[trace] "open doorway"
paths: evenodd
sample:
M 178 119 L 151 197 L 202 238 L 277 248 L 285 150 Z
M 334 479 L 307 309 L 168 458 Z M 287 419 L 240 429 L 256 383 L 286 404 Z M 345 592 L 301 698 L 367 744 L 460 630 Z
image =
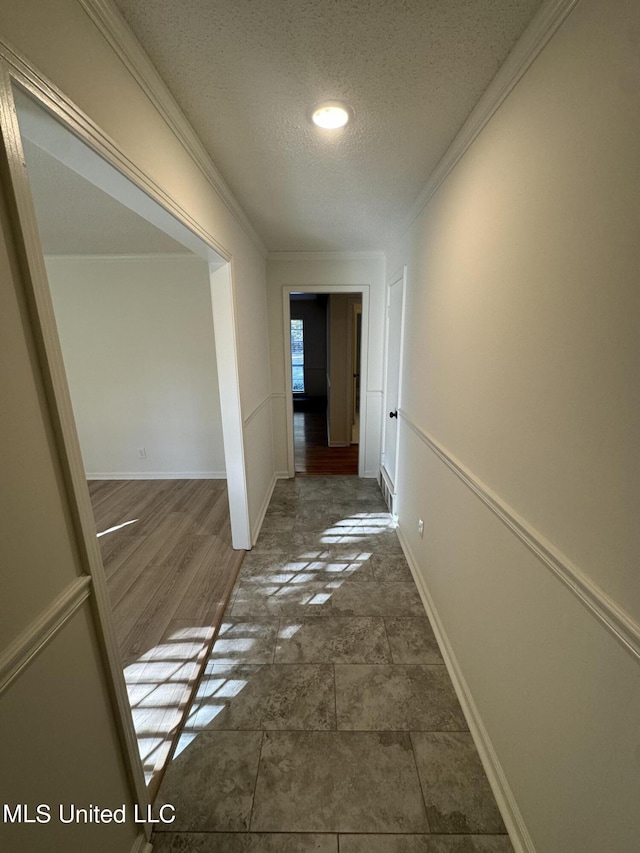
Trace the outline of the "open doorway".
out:
M 362 341 L 362 294 L 355 292 L 291 292 L 289 296 L 289 317 L 294 468 L 297 475 L 357 475 L 359 471 L 361 359 Z
M 246 483 L 236 476 L 229 496 L 224 472 L 242 467 L 236 458 L 242 432 L 236 369 L 224 370 L 237 356 L 229 340 L 234 326 L 229 263 L 16 87 L 15 96 L 20 133 L 21 171 L 13 180 L 29 182 L 21 187 L 23 226 L 30 236 L 29 261 L 38 272 L 36 308 L 81 525 L 117 698 L 128 743 L 135 740 L 139 752 L 133 772 L 142 772 L 153 797 L 219 623 L 248 539 Z M 37 233 L 30 218 L 33 203 Z

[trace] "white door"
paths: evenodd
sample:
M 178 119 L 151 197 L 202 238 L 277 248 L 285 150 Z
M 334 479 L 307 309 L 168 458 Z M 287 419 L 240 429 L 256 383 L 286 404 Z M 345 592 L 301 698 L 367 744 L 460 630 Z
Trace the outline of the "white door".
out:
M 398 445 L 398 409 L 400 402 L 400 379 L 402 348 L 403 309 L 404 295 L 404 278 L 400 277 L 389 286 L 387 308 L 387 351 L 385 393 L 385 427 L 384 431 L 383 464 L 392 492 L 396 492 L 396 476 Z

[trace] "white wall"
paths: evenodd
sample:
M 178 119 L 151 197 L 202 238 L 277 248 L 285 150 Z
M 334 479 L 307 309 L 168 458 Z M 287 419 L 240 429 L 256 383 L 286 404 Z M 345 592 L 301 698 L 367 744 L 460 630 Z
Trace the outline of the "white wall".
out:
M 322 253 L 318 254 L 278 253 L 268 259 L 267 268 L 269 335 L 271 350 L 272 410 L 274 445 L 274 459 L 276 470 L 285 475 L 287 466 L 285 355 L 289 340 L 283 329 L 283 287 L 306 286 L 316 287 L 365 285 L 369 287 L 370 310 L 367 353 L 368 370 L 365 394 L 366 430 L 360 437 L 365 456 L 365 477 L 377 477 L 379 470 L 382 392 L 383 381 L 384 316 L 385 296 L 385 263 L 382 255 L 363 254 Z
M 640 334 L 640 195 L 637 182 L 640 135 L 638 40 L 640 9 L 633 0 L 582 0 L 389 255 L 390 270 L 407 264 L 407 318 L 399 460 L 399 521 L 425 595 L 430 599 L 463 687 L 467 688 L 538 853 L 624 853 L 637 848 L 640 835 L 640 668 L 637 657 L 613 637 L 616 606 L 627 614 L 630 631 L 640 638 L 640 528 L 635 517 L 640 501 Z M 560 567 L 587 590 L 586 599 L 603 607 L 609 627 L 550 570 L 553 562 L 531 552 L 536 543 L 558 557 Z M 523 535 L 495 515 L 496 508 L 522 523 Z M 418 517 L 425 518 L 424 540 L 417 536 Z
M 193 256 L 146 256 L 47 257 L 47 269 L 84 462 L 89 478 L 224 477 L 224 452 L 207 262 Z M 146 459 L 139 459 L 139 448 L 146 450 Z

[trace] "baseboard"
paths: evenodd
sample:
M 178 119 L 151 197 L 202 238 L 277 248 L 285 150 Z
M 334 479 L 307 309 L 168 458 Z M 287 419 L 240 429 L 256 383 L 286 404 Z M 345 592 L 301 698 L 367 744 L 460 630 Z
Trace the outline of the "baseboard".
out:
M 251 545 L 253 546 L 256 542 L 260 532 L 278 477 L 277 473 L 274 473 L 257 517 L 255 525 L 252 526 L 251 535 Z
M 535 853 L 535 848 L 495 751 L 463 674 L 428 588 L 418 569 L 417 562 L 401 529 L 396 528 L 406 558 L 431 623 L 449 674 L 491 787 L 514 849 L 515 853 Z
M 131 853 L 152 853 L 153 846 L 151 842 L 147 840 L 145 833 L 141 832 L 136 838 L 133 845 L 131 849 Z
M 222 471 L 201 471 L 163 472 L 149 471 L 139 472 L 87 472 L 86 475 L 87 480 L 162 480 L 181 479 L 194 480 L 201 479 L 226 480 L 226 472 Z
M 267 260 L 285 261 L 318 260 L 322 261 L 329 260 L 347 261 L 360 260 L 384 260 L 385 256 L 384 252 L 375 250 L 365 250 L 361 251 L 268 251 Z

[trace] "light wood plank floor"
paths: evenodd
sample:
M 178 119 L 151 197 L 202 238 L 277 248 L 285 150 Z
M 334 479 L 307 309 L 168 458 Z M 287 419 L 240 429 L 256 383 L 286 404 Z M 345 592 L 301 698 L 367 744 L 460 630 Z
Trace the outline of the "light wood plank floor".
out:
M 145 774 L 153 796 L 217 630 L 245 552 L 232 550 L 226 481 L 215 480 L 90 481 L 88 482 L 125 676 Z

